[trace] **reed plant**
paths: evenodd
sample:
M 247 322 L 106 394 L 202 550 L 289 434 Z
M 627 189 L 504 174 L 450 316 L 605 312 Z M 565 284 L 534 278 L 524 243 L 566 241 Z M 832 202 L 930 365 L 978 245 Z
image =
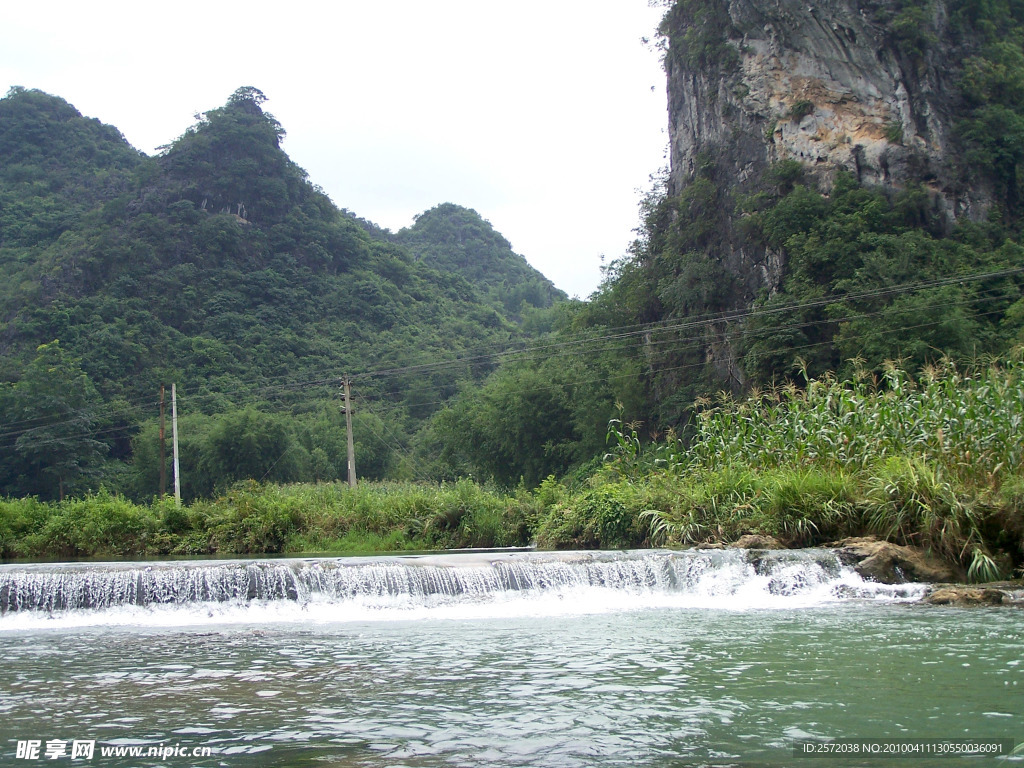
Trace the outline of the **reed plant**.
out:
M 947 361 L 925 369 L 916 380 L 891 362 L 877 376 L 862 370 L 848 382 L 831 376 L 754 392 L 741 402 L 725 396 L 698 401 L 696 433 L 687 445 L 675 439 L 653 451 L 666 457 L 662 470 L 679 483 L 679 501 L 669 509 L 650 509 L 646 515 L 657 540 L 690 544 L 755 532 L 779 536 L 786 544 L 807 545 L 846 535 L 873 533 L 898 543 L 920 545 L 962 565 L 973 579 L 990 579 L 1005 574 L 1010 561 L 1019 566 L 1024 558 L 1020 535 L 1024 528 L 1023 487 L 1024 364 L 1020 353 L 1005 361 L 963 372 Z

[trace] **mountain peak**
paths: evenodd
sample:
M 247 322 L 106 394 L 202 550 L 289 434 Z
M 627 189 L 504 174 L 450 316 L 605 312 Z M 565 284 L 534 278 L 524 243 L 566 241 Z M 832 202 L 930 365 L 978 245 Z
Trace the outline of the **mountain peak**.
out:
M 223 106 L 204 113 L 199 121 L 163 151 L 161 162 L 170 177 L 183 185 L 182 197 L 193 202 L 197 207 L 214 212 L 234 212 L 245 210 L 249 220 L 266 223 L 277 221 L 294 205 L 302 202 L 311 191 L 305 171 L 291 161 L 280 145 L 285 133 L 280 123 L 261 107 L 268 99 L 260 90 L 250 86 L 238 88 Z
M 407 247 L 422 262 L 442 271 L 460 274 L 472 283 L 483 286 L 495 304 L 514 315 L 518 314 L 523 303 L 542 308 L 550 306 L 554 301 L 566 298 L 551 282 L 529 264 L 525 258 L 513 251 L 511 243 L 476 211 L 447 201 L 418 215 L 413 226 L 397 232 L 396 239 Z

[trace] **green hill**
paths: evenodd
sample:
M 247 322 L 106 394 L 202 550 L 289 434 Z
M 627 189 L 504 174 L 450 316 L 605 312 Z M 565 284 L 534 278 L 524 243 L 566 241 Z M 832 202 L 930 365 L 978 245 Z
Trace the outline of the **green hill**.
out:
M 489 301 L 501 311 L 513 317 L 519 317 L 531 308 L 545 308 L 568 297 L 529 265 L 524 258 L 513 252 L 511 244 L 474 210 L 446 202 L 415 217 L 414 225 L 397 233 L 396 239 L 425 264 L 443 272 L 460 274 L 473 284 L 482 288 Z
M 250 413 L 236 428 L 256 434 L 275 425 L 284 431 L 276 443 L 266 436 L 247 472 L 240 472 L 242 446 L 227 446 L 216 459 L 207 443 L 186 446 L 196 494 L 239 476 L 261 475 L 273 479 L 325 478 L 339 475 L 337 386 L 342 374 L 356 376 L 359 394 L 389 416 L 365 450 L 364 473 L 381 475 L 393 469 L 411 432 L 464 382 L 484 376 L 489 368 L 457 360 L 501 348 L 522 335 L 518 320 L 529 307 L 546 308 L 561 295 L 506 244 L 473 213 L 488 241 L 485 273 L 453 267 L 465 256 L 464 241 L 449 255 L 448 231 L 427 227 L 437 209 L 397 237 L 342 212 L 281 149 L 284 129 L 263 107 L 265 97 L 255 88 L 241 88 L 153 158 L 132 149 L 117 130 L 82 116 L 65 100 L 16 87 L 0 103 L 0 450 L 0 493 L 52 496 L 93 487 L 101 480 L 145 494 L 155 490 L 152 468 L 144 468 L 151 442 L 139 435 L 140 425 L 153 423 L 160 384 L 176 382 L 193 424 L 193 442 L 221 427 L 226 413 Z M 73 423 L 84 458 L 76 464 L 71 444 L 59 449 L 55 432 Z M 440 361 L 451 363 L 426 375 L 414 367 Z M 130 473 L 120 462 L 135 459 Z M 273 414 L 289 416 L 283 427 Z M 49 403 L 38 396 L 49 387 Z

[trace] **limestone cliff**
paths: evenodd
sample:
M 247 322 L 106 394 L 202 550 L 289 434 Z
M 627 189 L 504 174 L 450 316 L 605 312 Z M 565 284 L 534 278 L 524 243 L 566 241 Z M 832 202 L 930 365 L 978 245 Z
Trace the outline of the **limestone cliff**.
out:
M 981 45 L 957 0 L 937 0 L 918 6 L 903 0 L 825 0 L 811 4 L 797 0 L 677 0 L 670 6 L 660 30 L 665 37 L 670 129 L 669 219 L 677 232 L 701 219 L 709 221 L 706 239 L 687 238 L 683 266 L 664 265 L 654 317 L 719 312 L 743 314 L 761 294 L 778 292 L 787 275 L 787 253 L 746 232 L 737 205 L 744 196 L 767 189 L 766 172 L 796 160 L 814 187 L 828 196 L 840 171 L 850 172 L 863 184 L 895 191 L 917 184 L 927 190 L 928 220 L 949 231 L 958 220 L 982 220 L 1000 199 L 992 179 L 968 166 L 959 133 L 968 106 L 963 85 L 964 65 Z M 737 391 L 746 386 L 729 323 L 723 322 L 706 331 L 704 358 L 717 380 Z M 699 294 L 701 280 L 714 282 L 715 298 L 699 305 L 683 302 Z M 679 386 L 675 376 L 665 387 Z
M 968 181 L 958 153 L 955 131 L 957 115 L 962 113 L 958 65 L 971 47 L 960 32 L 953 32 L 945 3 L 936 0 L 914 17 L 921 24 L 914 29 L 900 28 L 892 23 L 903 4 L 896 0 L 868 3 L 855 0 L 827 0 L 812 4 L 795 0 L 691 0 L 674 3 L 662 27 L 670 45 L 666 56 L 670 128 L 670 194 L 678 194 L 696 176 L 700 162 L 713 163 L 717 180 L 740 190 L 756 186 L 767 168 L 780 160 L 798 160 L 818 179 L 819 187 L 827 192 L 838 168 L 854 173 L 861 183 L 899 188 L 908 183 L 921 183 L 930 191 L 936 211 L 950 224 L 963 217 L 981 219 L 992 203 L 992 191 L 982 178 Z M 735 304 L 746 305 L 762 287 L 775 288 L 783 273 L 782 255 L 737 244 L 725 258 L 742 288 Z
M 793 158 L 813 167 L 826 186 L 837 167 L 852 171 L 863 183 L 899 186 L 911 180 L 926 183 L 950 218 L 982 216 L 991 198 L 986 189 L 965 184 L 960 170 L 950 154 L 955 148 L 954 123 L 959 110 L 956 61 L 963 56 L 966 43 L 951 31 L 947 11 L 942 2 L 931 2 L 913 41 L 891 28 L 896 2 L 866 3 L 855 0 L 827 0 L 813 4 L 792 0 L 711 0 L 695 15 L 693 3 L 678 3 L 665 20 L 671 48 L 667 59 L 671 146 L 671 186 L 678 191 L 693 174 L 700 152 L 712 152 L 741 185 L 757 178 L 770 163 Z M 721 34 L 721 45 L 711 48 L 707 37 Z M 711 14 L 720 16 L 716 25 L 707 20 Z

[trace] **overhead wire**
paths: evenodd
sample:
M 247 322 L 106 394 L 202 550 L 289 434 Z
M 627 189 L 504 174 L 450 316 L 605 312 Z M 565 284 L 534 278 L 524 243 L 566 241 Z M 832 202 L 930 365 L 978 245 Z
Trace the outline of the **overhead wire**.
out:
M 831 339 L 795 346 L 789 345 L 766 350 L 766 353 L 791 352 L 805 351 L 820 347 L 831 345 L 835 342 Z M 576 380 L 571 383 L 576 386 L 604 383 L 624 379 L 636 379 L 636 374 L 631 372 L 626 374 L 617 374 L 582 380 Z M 883 335 L 891 335 L 906 331 L 939 325 L 946 320 L 941 319 L 891 328 L 882 332 Z M 689 362 L 676 365 L 660 367 L 650 372 L 654 375 L 689 369 L 706 367 L 706 362 Z M 535 393 L 555 390 L 564 387 L 564 382 L 559 384 L 539 385 L 519 389 L 519 393 Z M 418 404 L 423 406 L 434 405 L 442 405 L 450 401 L 445 400 Z M 866 333 L 859 336 L 853 336 L 848 338 L 866 338 Z M 994 311 L 978 315 L 983 316 L 997 313 Z M 401 404 L 395 404 L 395 408 L 401 408 Z
M 420 480 L 426 482 L 430 479 L 427 475 L 419 470 L 417 461 L 408 448 L 402 446 L 402 441 L 387 426 L 387 421 L 381 418 L 381 424 L 384 430 L 394 439 L 398 441 L 400 447 L 397 448 L 380 435 L 371 425 L 364 422 L 361 426 L 369 430 L 371 434 L 384 446 L 394 453 L 404 457 L 413 473 Z M 356 396 L 357 390 L 352 388 L 353 400 L 357 400 Z M 365 405 L 366 401 L 360 398 L 359 401 Z M 367 407 L 367 410 L 377 416 L 374 412 Z
M 844 302 L 912 292 L 959 283 L 1004 277 L 1024 272 L 1023 267 L 968 275 L 959 275 L 892 286 L 876 290 L 766 308 L 756 307 L 738 311 L 711 313 L 682 320 L 668 320 L 603 329 L 607 332 L 554 343 L 518 345 L 517 349 L 482 352 L 488 345 L 477 347 L 482 353 L 468 358 L 460 355 L 436 362 L 363 371 L 352 377 L 361 379 L 380 378 L 412 373 L 434 372 L 475 362 L 525 362 L 553 356 L 555 350 L 565 354 L 575 354 L 583 346 L 605 342 L 605 347 L 586 348 L 590 352 L 608 351 L 624 340 L 633 340 L 632 346 L 642 346 L 700 344 L 702 336 L 696 335 L 657 342 L 642 336 L 689 330 L 696 331 L 725 322 L 734 322 L 762 315 L 795 312 Z M 192 398 L 229 398 L 233 394 L 267 394 L 292 389 L 334 385 L 342 379 L 340 375 L 322 375 L 314 379 L 294 380 L 274 385 L 251 388 L 238 388 L 206 393 Z M 59 426 L 75 422 L 75 418 L 54 422 L 38 417 L 17 422 L 8 422 L 0 428 L 0 442 L 13 436 L 20 436 L 37 428 Z M 145 407 L 154 408 L 160 401 L 155 399 L 134 404 L 122 402 L 117 409 L 103 413 L 91 412 L 97 421 L 134 411 L 141 416 Z M 138 425 L 123 425 L 89 433 L 95 435 L 135 431 Z M 918 309 L 974 304 L 985 298 L 966 298 L 960 303 L 927 305 Z M 884 310 L 843 318 L 829 318 L 828 323 L 840 323 L 858 318 L 876 316 Z M 809 322 L 777 325 L 775 331 L 800 328 L 817 323 Z M 678 351 L 686 346 L 666 347 L 664 351 Z M 89 412 L 84 409 L 76 409 L 75 413 L 83 415 Z M 435 405 L 446 401 L 436 401 L 419 405 Z M 34 422 L 39 422 L 39 427 L 24 427 Z M 990 300 L 999 300 L 1002 296 L 991 296 Z M 390 392 L 389 397 L 402 392 Z M 820 344 L 831 344 L 830 339 Z M 906 326 L 904 330 L 919 326 Z

